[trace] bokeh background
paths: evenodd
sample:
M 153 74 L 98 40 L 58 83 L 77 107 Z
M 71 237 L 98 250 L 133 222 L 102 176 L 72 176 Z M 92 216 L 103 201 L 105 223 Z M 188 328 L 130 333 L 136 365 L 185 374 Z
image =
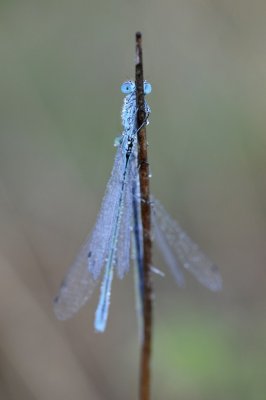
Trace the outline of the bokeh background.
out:
M 1 0 L 0 5 L 1 84 L 0 134 L 0 398 L 6 400 L 137 399 L 139 348 L 134 304 L 133 271 L 122 281 L 115 280 L 107 332 L 103 335 L 94 333 L 93 318 L 99 292 L 71 321 L 57 322 L 53 313 L 52 300 L 68 267 L 95 221 L 114 158 L 113 140 L 120 133 L 121 82 L 134 76 L 134 37 L 136 30 L 141 30 L 144 38 L 145 77 L 154 85 L 149 100 L 152 110 L 148 132 L 153 192 L 190 235 L 219 266 L 224 280 L 224 290 L 219 294 L 210 293 L 188 276 L 186 290 L 178 289 L 161 260 L 154 253 L 154 264 L 166 272 L 165 279 L 154 275 L 155 299 L 153 368 L 153 399 L 232 400 L 264 399 L 266 390 L 266 220 L 266 151 L 266 55 L 266 6 L 264 1 L 228 0 L 164 0 L 65 1 Z

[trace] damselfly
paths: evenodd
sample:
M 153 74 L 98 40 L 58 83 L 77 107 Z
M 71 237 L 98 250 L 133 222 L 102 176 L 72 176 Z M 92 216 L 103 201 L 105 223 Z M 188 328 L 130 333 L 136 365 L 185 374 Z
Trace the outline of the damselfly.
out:
M 98 306 L 96 311 L 94 324 L 96 331 L 103 332 L 107 322 L 113 276 L 115 270 L 119 278 L 123 278 L 130 266 L 131 253 L 133 248 L 136 267 L 138 271 L 139 286 L 142 286 L 141 268 L 142 264 L 142 236 L 140 210 L 140 204 L 141 200 L 139 184 L 137 148 L 137 126 L 136 89 L 134 81 L 127 81 L 121 85 L 121 91 L 125 94 L 121 117 L 122 119 L 123 132 L 115 142 L 117 150 L 113 168 L 100 209 L 94 229 L 81 248 L 73 264 L 68 272 L 54 301 L 54 310 L 57 318 L 63 320 L 69 318 L 83 306 L 89 298 L 100 279 L 104 268 Z M 222 280 L 217 268 L 181 228 L 179 224 L 170 217 L 158 200 L 152 197 L 152 230 L 154 241 L 157 245 L 177 282 L 180 286 L 184 284 L 184 277 L 180 266 L 191 272 L 201 284 L 214 291 L 220 290 L 222 286 Z M 148 82 L 144 80 L 144 95 L 150 94 L 152 87 Z M 145 101 L 146 121 L 147 125 L 150 112 L 149 105 Z

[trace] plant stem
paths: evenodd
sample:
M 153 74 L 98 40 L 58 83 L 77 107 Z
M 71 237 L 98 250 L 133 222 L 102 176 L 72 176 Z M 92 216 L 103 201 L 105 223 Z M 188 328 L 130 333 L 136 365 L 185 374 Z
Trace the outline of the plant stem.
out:
M 151 377 L 150 366 L 152 342 L 152 300 L 153 296 L 152 292 L 151 271 L 152 252 L 151 229 L 151 216 L 150 199 L 149 176 L 149 166 L 147 154 L 146 120 L 147 118 L 145 110 L 144 89 L 142 49 L 142 37 L 140 32 L 136 32 L 136 87 L 137 117 L 138 141 L 138 158 L 141 200 L 141 215 L 143 231 L 143 294 L 142 298 L 143 304 L 143 337 L 141 345 L 140 376 L 140 392 L 139 396 L 140 400 L 150 400 L 150 386 Z

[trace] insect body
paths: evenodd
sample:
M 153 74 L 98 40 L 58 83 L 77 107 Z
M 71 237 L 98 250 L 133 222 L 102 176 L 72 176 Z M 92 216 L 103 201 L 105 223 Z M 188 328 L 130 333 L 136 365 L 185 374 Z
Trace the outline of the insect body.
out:
M 74 262 L 68 272 L 54 301 L 54 310 L 57 317 L 63 320 L 69 318 L 83 306 L 89 298 L 100 279 L 104 269 L 98 305 L 96 311 L 94 324 L 96 331 L 102 332 L 106 329 L 114 269 L 121 279 L 129 269 L 130 263 L 130 252 L 132 247 L 131 232 L 134 231 L 136 267 L 140 270 L 139 277 L 141 281 L 142 251 L 142 235 L 140 219 L 140 200 L 137 154 L 137 136 L 136 119 L 137 115 L 136 102 L 136 90 L 134 81 L 128 81 L 122 84 L 121 89 L 125 96 L 121 114 L 123 131 L 119 139 L 115 141 L 117 148 L 114 164 L 97 219 L 94 229 L 81 248 Z M 178 283 L 182 285 L 184 281 L 181 265 L 195 276 L 199 282 L 214 291 L 220 290 L 222 286 L 222 280 L 217 268 L 201 251 L 182 229 L 176 221 L 172 220 L 158 200 L 152 197 L 152 227 L 154 240 Z M 144 95 L 150 94 L 152 87 L 148 82 L 144 80 Z M 150 108 L 145 101 L 145 109 L 146 115 L 150 115 Z

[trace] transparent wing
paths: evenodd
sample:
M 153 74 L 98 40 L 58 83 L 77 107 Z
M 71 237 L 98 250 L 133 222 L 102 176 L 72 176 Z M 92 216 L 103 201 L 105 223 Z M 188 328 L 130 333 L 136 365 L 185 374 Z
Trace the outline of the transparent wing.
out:
M 112 236 L 113 228 L 117 222 L 117 213 L 120 206 L 122 189 L 126 167 L 126 159 L 121 146 L 118 149 L 113 168 L 102 203 L 100 211 L 98 215 L 95 227 L 92 233 L 91 240 L 88 247 L 89 262 L 88 267 L 95 280 L 99 277 L 103 265 L 108 254 L 110 245 L 112 245 Z
M 97 282 L 89 271 L 88 268 L 88 247 L 90 240 L 89 238 L 84 244 L 62 283 L 58 294 L 54 300 L 54 311 L 57 318 L 61 320 L 64 320 L 69 318 L 83 306 L 92 294 Z
M 70 268 L 60 288 L 59 292 L 54 301 L 54 310 L 58 319 L 65 319 L 69 318 L 82 307 L 91 295 L 98 281 L 100 274 L 111 244 L 112 226 L 113 228 L 117 214 L 117 209 L 121 193 L 121 189 L 125 165 L 124 156 L 121 148 L 118 148 L 111 176 L 109 180 L 98 217 L 93 231 L 80 250 L 73 264 Z
M 222 290 L 222 279 L 218 270 L 218 267 L 210 261 L 210 260 L 189 237 L 182 229 L 178 223 L 171 218 L 159 201 L 152 197 L 152 211 L 153 227 L 158 228 L 160 233 L 159 238 L 163 239 L 163 245 L 158 244 L 175 277 L 179 279 L 179 273 L 176 269 L 177 263 L 175 265 L 173 257 L 176 256 L 180 264 L 187 270 L 192 273 L 201 284 L 214 291 Z
M 152 228 L 153 238 L 158 248 L 162 254 L 164 259 L 166 263 L 169 267 L 178 285 L 182 288 L 185 284 L 185 280 L 184 275 L 179 265 L 177 258 L 173 252 L 168 242 L 164 233 L 159 224 L 158 220 L 153 213 L 155 212 L 153 209 L 152 220 Z
M 100 292 L 100 297 L 96 311 L 94 325 L 97 332 L 104 332 L 107 322 L 109 310 L 114 267 L 116 267 L 121 278 L 129 268 L 130 262 L 130 232 L 132 201 L 132 178 L 131 174 L 132 166 L 132 155 L 126 164 L 123 176 L 123 183 L 121 186 L 119 200 L 116 211 L 116 217 L 112 227 L 112 233 L 110 239 L 110 244 L 108 253 L 106 258 L 105 271 Z
M 120 227 L 117 246 L 116 251 L 116 264 L 117 274 L 120 279 L 122 279 L 129 269 L 130 265 L 130 259 L 131 237 L 132 225 L 133 203 L 132 196 L 133 182 L 135 178 L 135 175 L 133 171 L 134 156 L 132 155 L 129 163 L 128 170 L 125 183 L 125 188 L 124 190 L 120 222 Z

